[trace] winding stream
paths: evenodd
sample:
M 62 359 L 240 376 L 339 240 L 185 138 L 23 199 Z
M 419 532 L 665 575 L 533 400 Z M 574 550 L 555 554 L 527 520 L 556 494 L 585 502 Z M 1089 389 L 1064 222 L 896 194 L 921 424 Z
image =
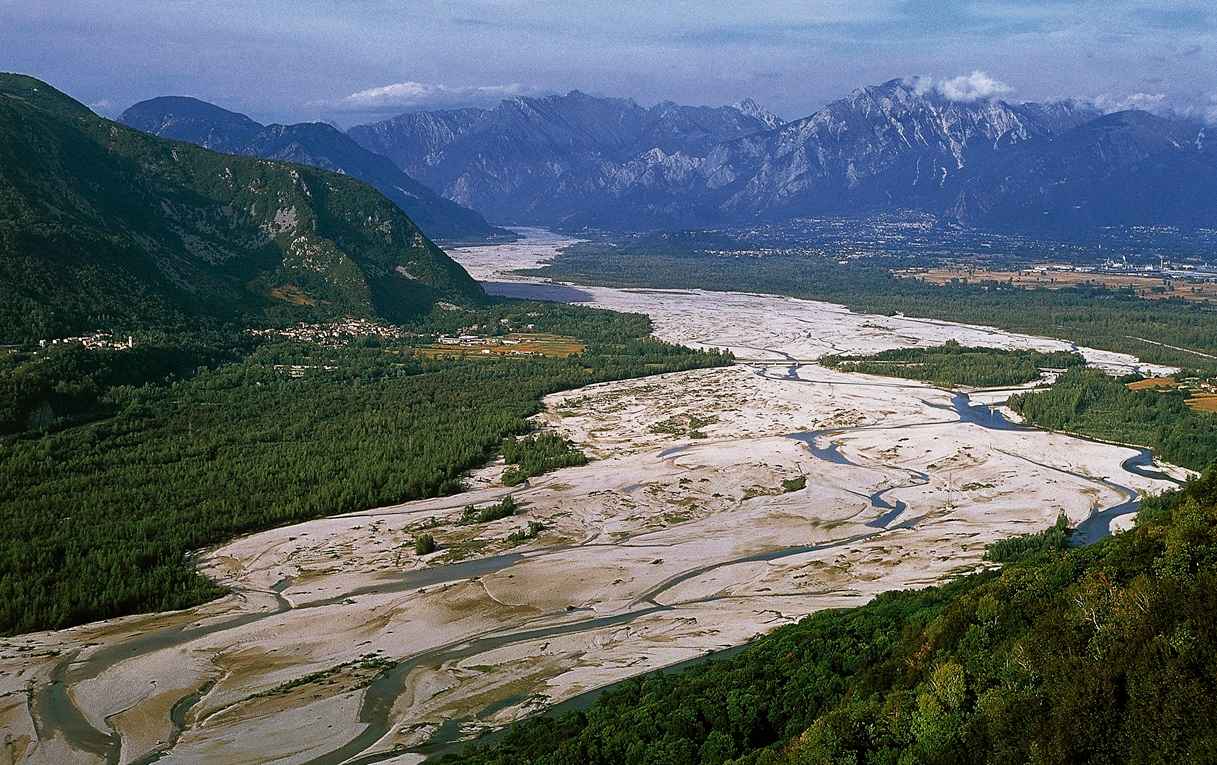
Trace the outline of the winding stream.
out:
M 613 627 L 688 605 L 711 603 L 718 599 L 762 596 L 711 596 L 685 601 L 663 602 L 663 596 L 688 581 L 731 566 L 777 560 L 865 542 L 891 532 L 916 528 L 927 516 L 910 516 L 907 503 L 887 496 L 893 491 L 927 485 L 931 478 L 926 472 L 888 463 L 862 465 L 849 460 L 833 437 L 860 430 L 894 430 L 952 423 L 999 431 L 1029 431 L 1035 429 L 1008 421 L 996 406 L 974 405 L 966 393 L 952 393 L 949 405 L 925 402 L 929 406 L 949 413 L 950 419 L 933 419 L 896 425 L 875 424 L 791 433 L 788 437 L 800 443 L 816 459 L 835 464 L 902 474 L 906 477 L 868 494 L 852 492 L 867 500 L 875 515 L 864 523 L 871 530 L 813 544 L 761 550 L 679 571 L 635 596 L 626 608 L 616 612 L 558 611 L 500 627 L 408 656 L 376 675 L 363 693 L 358 712 L 361 732 L 325 754 L 307 761 L 311 765 L 378 762 L 397 753 L 368 752 L 402 722 L 393 718 L 393 707 L 409 686 L 411 675 L 420 668 L 439 667 L 506 646 Z M 62 656 L 54 666 L 50 681 L 34 690 L 29 706 L 41 739 L 61 737 L 73 747 L 115 765 L 121 757 L 122 742 L 117 731 L 97 729 L 76 704 L 71 688 L 96 678 L 114 665 L 283 615 L 293 609 L 333 605 L 361 595 L 403 592 L 495 574 L 519 563 L 567 553 L 571 547 L 556 547 L 529 553 L 510 553 L 411 571 L 330 597 L 293 606 L 282 594 L 292 580 L 281 580 L 269 590 L 237 590 L 234 595 L 249 608 L 262 604 L 261 609 L 199 621 L 186 614 L 147 618 L 150 630 L 93 651 L 86 647 Z M 1109 479 L 1090 476 L 1004 452 L 1035 465 L 1103 486 L 1122 498 L 1112 506 L 1094 510 L 1072 535 L 1076 544 L 1089 544 L 1109 534 L 1113 520 L 1138 510 L 1138 492 Z M 917 383 L 861 380 L 818 380 L 799 376 L 805 363 L 777 349 L 751 349 L 778 356 L 782 375 L 771 371 L 767 362 L 757 364 L 756 375 L 793 383 L 933 390 Z M 171 750 L 188 726 L 191 711 L 210 692 L 217 680 L 211 678 L 181 698 L 171 708 L 172 736 L 164 748 L 133 760 L 138 765 L 151 764 Z M 511 697 L 484 707 L 470 720 L 450 720 L 413 751 L 444 752 L 462 740 L 461 724 L 490 716 L 521 699 Z M 1142 449 L 1120 465 L 1125 472 L 1144 478 L 1175 481 L 1152 467 L 1153 457 Z M 692 447 L 679 444 L 658 452 L 657 460 L 673 459 Z M 604 690 L 598 688 L 555 707 L 588 702 Z M 584 292 L 546 293 L 556 300 L 583 299 Z M 629 545 L 629 538 L 615 544 Z
M 1117 519 L 1137 512 L 1140 505 L 1139 494 L 1131 488 L 1108 479 L 1083 474 L 1004 452 L 1009 456 L 1025 460 L 1031 464 L 1104 486 L 1118 493 L 1123 499 L 1116 504 L 1094 511 L 1074 529 L 1071 540 L 1074 545 L 1086 546 L 1111 534 L 1111 524 Z M 972 404 L 968 393 L 952 392 L 950 411 L 956 413 L 959 424 L 972 424 L 989 430 L 1006 431 L 1035 431 L 1039 428 L 1009 421 L 997 406 Z M 829 440 L 828 446 L 820 446 L 818 441 L 851 431 L 869 429 L 893 430 L 932 423 L 912 423 L 896 426 L 873 425 L 796 433 L 789 436 L 804 443 L 813 456 L 838 464 L 866 467 L 852 462 L 842 455 L 837 444 Z M 1137 454 L 1125 459 L 1119 467 L 1126 472 L 1143 478 L 1166 481 L 1180 486 L 1184 483 L 1165 472 L 1151 468 L 1155 459 L 1147 448 L 1127 447 L 1137 449 Z M 759 369 L 758 374 L 769 378 L 818 384 L 885 386 L 882 382 L 851 381 L 847 382 L 815 380 L 798 376 L 802 364 L 789 357 L 791 364 L 780 378 Z M 881 495 L 898 487 L 893 486 L 869 496 L 873 507 L 891 511 L 870 523 L 880 523 L 898 516 L 904 508 L 901 502 L 893 506 L 881 500 Z M 1071 437 L 1096 443 L 1110 443 L 1071 433 Z M 883 464 L 882 467 L 897 470 L 909 470 L 897 465 Z M 890 387 L 923 387 L 894 383 Z M 947 409 L 943 406 L 926 402 L 930 407 Z M 780 351 L 765 349 L 770 352 L 785 355 Z M 929 481 L 923 472 L 917 476 Z
M 511 644 L 617 625 L 690 603 L 680 602 L 665 604 L 658 601 L 662 594 L 685 582 L 726 567 L 753 562 L 766 562 L 864 542 L 892 530 L 913 528 L 924 516 L 910 518 L 892 525 L 909 507 L 901 501 L 888 502 L 883 495 L 895 490 L 929 483 L 929 476 L 924 472 L 886 463 L 883 468 L 909 473 L 909 480 L 864 496 L 880 514 L 865 524 L 877 530 L 816 544 L 786 547 L 715 562 L 675 574 L 635 597 L 627 611 L 520 631 L 501 632 L 439 648 L 412 657 L 380 676 L 368 690 L 359 719 L 368 725 L 360 735 L 336 751 L 310 761 L 308 765 L 338 765 L 368 749 L 392 729 L 390 714 L 412 671 L 423 666 L 439 666 Z M 1137 492 L 1116 483 L 1043 464 L 1035 464 L 1088 481 L 1098 482 L 1118 492 L 1124 499 L 1120 503 L 1095 512 L 1074 532 L 1075 543 L 1088 544 L 1110 533 L 1111 520 L 1137 510 Z M 954 393 L 950 405 L 960 424 L 970 424 L 992 430 L 1035 430 L 1007 420 L 996 407 L 973 405 L 966 393 Z M 830 438 L 854 429 L 840 428 L 830 430 L 792 433 L 789 437 L 802 443 L 814 457 L 837 464 L 870 467 L 851 462 Z M 450 751 L 461 739 L 459 720 L 441 727 L 419 750 L 434 753 Z M 1165 478 L 1165 474 L 1145 468 L 1152 463 L 1152 455 L 1143 450 L 1123 463 L 1124 470 L 1144 477 Z M 774 379 L 821 384 L 826 382 L 798 377 L 799 362 L 792 360 L 784 375 Z M 359 765 L 380 761 L 393 755 L 377 753 L 349 761 Z M 658 459 L 668 459 L 683 453 L 689 446 L 675 446 L 659 452 Z M 884 386 L 882 382 L 863 381 L 842 383 L 835 381 L 829 384 Z M 867 428 L 913 427 L 931 423 L 912 423 L 900 426 L 861 426 Z M 480 714 L 489 715 L 501 707 L 492 705 Z M 895 383 L 891 387 L 925 387 L 917 385 Z M 712 596 L 695 602 L 712 602 L 718 598 Z

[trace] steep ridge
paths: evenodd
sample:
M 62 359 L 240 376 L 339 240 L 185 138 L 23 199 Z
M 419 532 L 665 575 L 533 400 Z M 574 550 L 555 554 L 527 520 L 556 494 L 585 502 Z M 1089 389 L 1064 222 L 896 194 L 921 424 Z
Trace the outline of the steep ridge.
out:
M 805 118 L 784 123 L 751 100 L 716 109 L 663 103 L 645 110 L 629 101 L 593 97 L 577 92 L 541 99 L 516 98 L 491 109 L 416 113 L 352 129 L 351 137 L 424 179 L 448 197 L 489 210 L 502 219 L 571 227 L 650 228 L 773 220 L 799 216 L 919 210 L 968 225 L 1032 230 L 1131 223 L 1195 226 L 1213 218 L 1214 161 L 1201 124 L 1132 112 L 1104 115 L 1092 105 L 1074 100 L 1018 104 L 999 99 L 955 100 L 915 80 L 896 79 L 860 89 Z
M 1048 141 L 1062 128 L 1095 116 L 1095 111 L 1063 105 L 1019 107 L 1000 100 L 958 102 L 919 89 L 915 83 L 895 80 L 861 89 L 809 116 L 771 131 L 720 145 L 707 157 L 701 171 L 706 187 L 726 214 L 773 217 L 812 213 L 837 213 L 889 208 L 941 209 L 968 175 L 1010 147 Z
M 0 74 L 0 334 L 5 340 L 45 338 L 104 326 L 163 325 L 200 319 L 243 322 L 350 315 L 400 320 L 430 309 L 437 300 L 480 301 L 484 293 L 465 271 L 428 240 L 400 209 L 368 186 L 343 175 L 285 163 L 218 154 L 189 144 L 163 140 L 103 119 L 45 83 L 20 75 Z
M 420 177 L 429 168 L 439 163 L 446 148 L 472 130 L 488 113 L 486 109 L 469 108 L 434 111 L 410 112 L 384 121 L 352 127 L 348 133 L 356 142 L 373 152 L 387 157 L 407 173 Z
M 160 97 L 135 104 L 120 116 L 119 121 L 133 128 L 164 138 L 185 141 L 220 152 L 294 162 L 350 175 L 371 185 L 400 207 L 430 236 L 438 239 L 480 241 L 512 238 L 508 231 L 490 225 L 479 213 L 446 199 L 398 168 L 390 161 L 363 148 L 344 133 L 325 123 L 276 124 L 263 125 L 245 116 L 197 99 L 185 97 Z
M 953 206 L 953 214 L 962 221 L 997 221 L 1009 226 L 1032 226 L 1066 229 L 1078 226 L 1135 225 L 1174 225 L 1188 227 L 1209 226 L 1217 214 L 1217 148 L 1206 142 L 1204 126 L 1163 118 L 1141 111 L 1127 111 L 1104 116 L 1063 133 L 1056 141 L 1040 146 L 1019 148 L 967 181 Z
M 689 107 L 666 102 L 647 108 L 627 99 L 600 98 L 573 90 L 565 95 L 505 100 L 490 110 L 470 109 L 411 114 L 352 129 L 349 134 L 367 148 L 383 154 L 448 197 L 507 221 L 555 223 L 596 210 L 606 211 L 647 205 L 655 187 L 672 194 L 682 190 L 680 181 L 712 147 L 723 141 L 768 129 L 774 117 L 753 104 L 755 115 L 736 107 Z M 637 198 L 623 208 L 622 199 Z

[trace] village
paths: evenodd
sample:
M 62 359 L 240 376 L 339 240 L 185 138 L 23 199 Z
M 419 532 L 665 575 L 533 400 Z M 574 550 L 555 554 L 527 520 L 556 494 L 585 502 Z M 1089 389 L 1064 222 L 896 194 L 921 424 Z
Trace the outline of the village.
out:
M 285 339 L 331 347 L 344 346 L 353 340 L 365 338 L 376 338 L 384 340 L 401 339 L 414 336 L 398 327 L 384 323 L 358 318 L 347 317 L 338 321 L 326 323 L 301 323 L 285 328 L 246 329 L 247 334 L 256 337 Z
M 44 349 L 60 346 L 71 346 L 75 345 L 94 350 L 106 349 L 113 350 L 127 350 L 134 347 L 134 338 L 129 335 L 125 340 L 117 338 L 111 332 L 97 331 L 84 335 L 72 337 L 49 339 L 42 339 L 38 341 L 39 348 Z
M 425 358 L 452 357 L 565 357 L 583 351 L 583 345 L 570 338 L 539 332 L 535 324 L 528 323 L 517 328 L 510 319 L 502 318 L 495 324 L 473 324 L 458 328 L 451 333 L 421 333 L 382 323 L 356 318 L 346 318 L 331 323 L 302 323 L 284 328 L 249 329 L 246 333 L 255 337 L 287 340 L 331 348 L 343 347 L 360 340 L 403 341 L 412 346 L 416 343 L 416 351 Z M 300 378 L 310 371 L 332 371 L 332 365 L 276 365 L 275 370 L 294 378 Z

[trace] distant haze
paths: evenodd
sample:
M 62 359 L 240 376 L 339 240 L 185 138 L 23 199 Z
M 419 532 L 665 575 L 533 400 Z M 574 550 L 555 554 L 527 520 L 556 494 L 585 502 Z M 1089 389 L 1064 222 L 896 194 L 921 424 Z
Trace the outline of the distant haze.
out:
M 1217 14 L 1209 1 L 1134 2 L 1130 0 L 999 0 L 790 0 L 665 3 L 661 10 L 642 0 L 523 1 L 513 0 L 319 0 L 303 3 L 293 0 L 0 0 L 0 69 L 37 75 L 110 116 L 141 99 L 168 94 L 198 96 L 266 122 L 324 119 L 346 126 L 413 109 L 490 104 L 504 97 L 581 89 L 599 95 L 632 97 L 645 105 L 667 99 L 690 104 L 726 104 L 750 96 L 787 119 L 801 116 L 855 87 L 903 76 L 928 75 L 963 97 L 997 95 L 1018 100 L 1081 96 L 1114 109 L 1125 105 L 1217 115 Z

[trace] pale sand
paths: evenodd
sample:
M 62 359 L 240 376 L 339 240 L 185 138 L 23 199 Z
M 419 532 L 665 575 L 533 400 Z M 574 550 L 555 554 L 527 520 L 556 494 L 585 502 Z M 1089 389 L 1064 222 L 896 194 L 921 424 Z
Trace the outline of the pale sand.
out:
M 819 367 L 757 364 L 604 384 L 550 396 L 539 422 L 576 440 L 596 462 L 543 476 L 511 492 L 524 506 L 521 515 L 480 526 L 457 525 L 463 506 L 504 497 L 497 465 L 478 470 L 468 493 L 329 518 L 244 537 L 205 553 L 202 568 L 234 589 L 234 595 L 182 613 L 128 618 L 0 641 L 0 722 L 21 762 L 100 762 L 101 755 L 65 747 L 82 739 L 60 710 L 43 717 L 49 676 L 77 648 L 84 663 L 67 667 L 71 696 L 88 725 L 120 735 L 122 763 L 171 746 L 159 762 L 310 762 L 373 726 L 363 753 L 418 747 L 449 720 L 463 721 L 454 735 L 471 735 L 597 687 L 747 640 L 822 608 L 859 605 L 885 590 L 923 586 L 978 567 L 989 540 L 1046 527 L 1062 512 L 1075 521 L 1125 499 L 1125 489 L 1156 493 L 1170 485 L 1128 474 L 1119 465 L 1136 451 L 1038 431 L 999 431 L 959 422 L 948 392 L 911 382 L 833 372 Z M 864 351 L 948 339 L 1008 347 L 1059 347 L 1064 344 L 981 329 L 852 314 L 825 304 L 756 296 L 701 293 L 659 294 L 593 289 L 598 304 L 652 314 L 659 336 L 771 359 L 805 359 L 832 350 Z M 132 645 L 141 633 L 166 642 L 90 672 L 89 656 L 112 645 Z M 422 560 L 413 554 L 412 539 L 430 518 L 443 550 Z M 513 548 L 504 539 L 532 519 L 547 524 L 540 538 Z M 811 442 L 855 464 L 818 457 L 791 433 L 830 430 Z M 1093 362 L 1115 370 L 1137 366 L 1137 360 L 1086 353 Z M 475 563 L 448 569 L 436 567 L 461 547 Z M 805 475 L 807 487 L 783 494 L 781 481 Z M 173 644 L 174 628 L 197 624 L 197 634 Z M 168 717 L 176 704 L 187 729 L 178 736 Z M 34 729 L 25 690 L 31 687 L 40 726 Z M 980 392 L 976 398 L 997 405 L 1009 393 Z M 383 670 L 407 661 L 393 683 Z M 194 704 L 180 701 L 201 688 Z M 882 491 L 877 508 L 868 495 Z

